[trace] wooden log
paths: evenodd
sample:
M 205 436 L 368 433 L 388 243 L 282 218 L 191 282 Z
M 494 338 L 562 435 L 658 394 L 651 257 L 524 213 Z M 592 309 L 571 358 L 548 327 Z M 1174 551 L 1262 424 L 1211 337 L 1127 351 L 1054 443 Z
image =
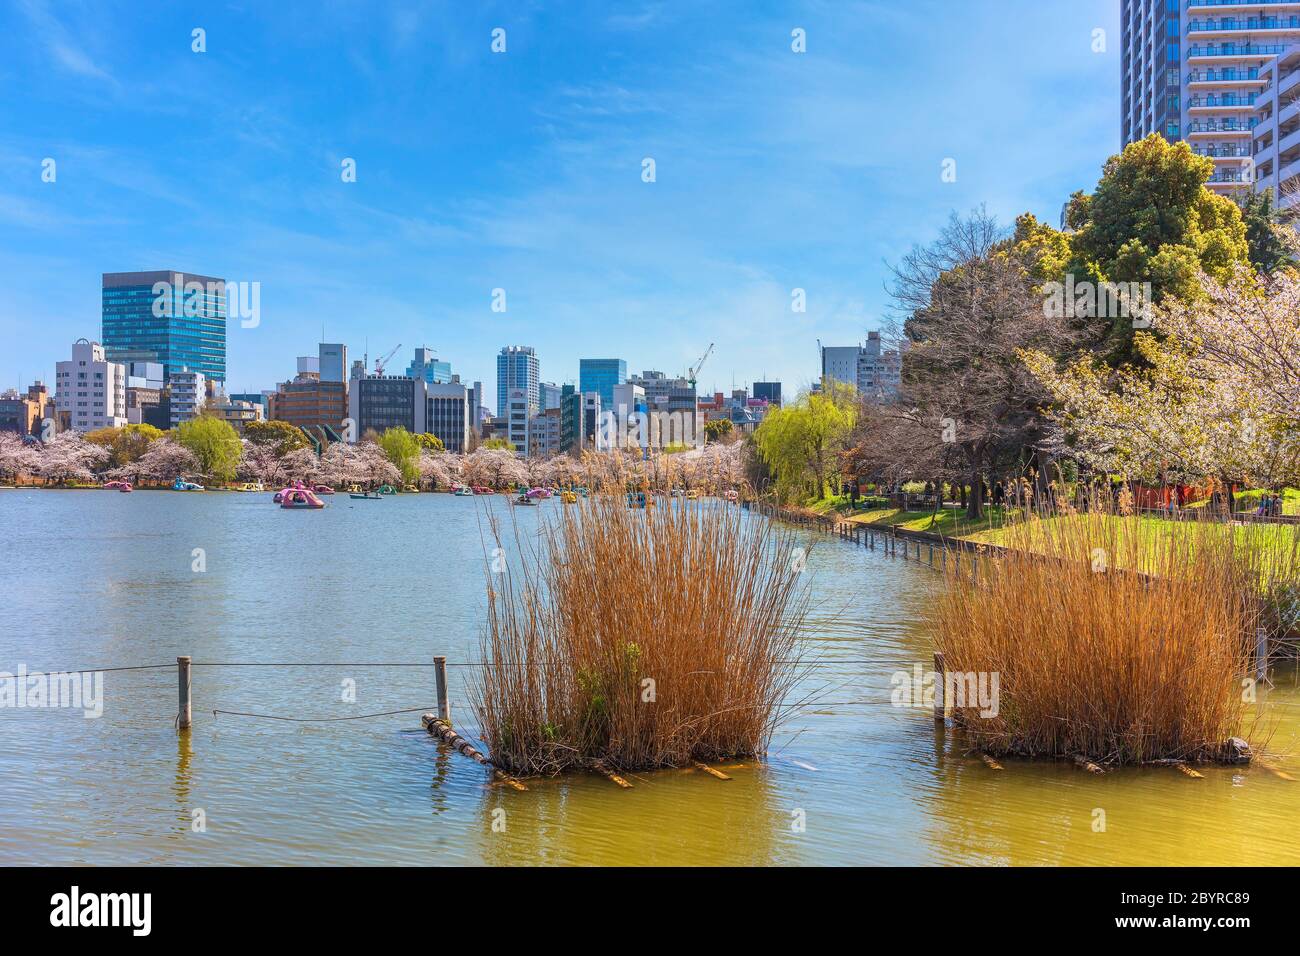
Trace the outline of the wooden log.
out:
M 438 714 L 438 718 L 450 727 L 451 722 L 450 707 L 447 690 L 446 665 L 446 656 L 434 656 Z
M 632 784 L 602 764 L 597 763 L 592 766 L 600 773 L 622 788 L 627 789 L 632 789 Z
M 1081 755 L 1074 755 L 1072 759 L 1075 764 L 1081 768 L 1095 774 L 1105 774 L 1105 769 L 1085 757 Z
M 179 730 L 189 730 L 192 726 L 192 699 L 191 656 L 177 656 L 178 689 L 178 712 L 177 725 Z
M 700 761 L 693 761 L 695 768 L 699 769 L 720 780 L 731 780 L 730 776 L 715 769 Z
M 430 713 L 422 715 L 421 722 L 428 732 L 438 737 L 454 749 L 493 771 L 494 777 L 517 790 L 526 791 L 527 787 L 499 769 L 487 758 L 464 738 L 454 731 L 450 724 Z
M 982 761 L 991 769 L 997 771 L 1001 771 L 1005 769 L 999 762 L 987 754 L 981 752 L 979 755 Z

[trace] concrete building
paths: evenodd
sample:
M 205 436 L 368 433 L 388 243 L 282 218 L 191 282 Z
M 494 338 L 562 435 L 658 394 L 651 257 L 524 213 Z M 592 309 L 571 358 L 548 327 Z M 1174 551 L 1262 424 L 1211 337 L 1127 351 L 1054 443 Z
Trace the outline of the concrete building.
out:
M 546 409 L 533 416 L 529 426 L 529 457 L 548 458 L 562 451 L 562 409 L 558 407 Z
M 896 350 L 883 350 L 880 332 L 869 332 L 866 344 L 847 347 L 822 347 L 821 352 L 821 380 L 830 379 L 854 386 L 863 395 L 879 400 L 889 400 L 897 395 L 901 384 L 901 357 Z
M 107 360 L 104 345 L 82 338 L 73 343 L 71 360 L 56 363 L 55 405 L 69 429 L 86 431 L 107 427 L 119 427 L 128 423 L 126 412 L 126 366 Z
M 426 384 L 426 431 L 440 439 L 448 452 L 464 453 L 469 451 L 475 431 L 476 402 L 474 389 L 456 381 L 446 383 Z
M 304 362 L 306 357 L 298 359 L 298 373 L 293 380 L 283 383 L 269 397 L 266 413 L 268 419 L 283 421 L 303 429 L 319 439 L 332 441 L 334 436 L 342 437 L 345 419 L 349 417 L 349 382 L 343 375 L 347 359 L 346 347 L 340 344 L 319 343 L 317 356 L 313 360 Z
M 170 427 L 175 427 L 196 417 L 203 409 L 207 401 L 207 383 L 202 372 L 183 367 L 170 373 L 168 386 L 169 418 Z
M 505 422 L 505 437 L 517 453 L 527 455 L 530 447 L 530 427 L 531 419 L 536 410 L 535 404 L 531 402 L 527 391 L 522 388 L 515 388 L 510 390 L 507 397 L 505 413 L 502 417 Z
M 26 393 L 21 393 L 16 389 L 9 389 L 0 396 L 0 431 L 10 431 L 26 436 L 41 436 L 43 421 L 48 417 L 52 417 L 53 405 L 46 386 L 38 381 L 28 387 Z
M 380 433 L 391 427 L 402 427 L 413 434 L 426 432 L 427 408 L 427 384 L 424 380 L 405 376 L 389 376 L 363 375 L 351 379 L 348 386 L 348 399 L 349 415 L 355 426 L 353 438 L 358 441 L 371 432 Z
M 318 343 L 318 371 L 322 382 L 347 384 L 347 350 L 346 345 L 339 343 Z
M 236 399 L 229 396 L 222 396 L 208 405 L 208 412 L 230 424 L 242 435 L 245 427 L 248 423 L 265 421 L 265 411 L 262 405 L 258 403 Z
M 529 415 L 535 414 L 540 408 L 539 389 L 539 364 L 534 349 L 528 346 L 508 346 L 502 348 L 497 358 L 497 417 L 507 418 L 514 390 L 524 391 Z

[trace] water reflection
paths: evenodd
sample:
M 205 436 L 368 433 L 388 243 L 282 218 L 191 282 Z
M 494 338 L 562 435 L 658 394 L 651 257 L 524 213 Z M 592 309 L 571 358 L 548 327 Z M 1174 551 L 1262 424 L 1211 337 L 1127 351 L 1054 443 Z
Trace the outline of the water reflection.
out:
M 212 715 L 212 709 L 328 717 L 429 705 L 432 695 L 429 669 L 195 668 L 193 733 L 176 734 L 174 670 L 110 673 L 105 715 L 96 721 L 54 711 L 0 711 L 0 863 L 680 864 L 1011 863 L 1300 864 L 1300 845 L 1286 837 L 1300 807 L 1300 784 L 1259 768 L 1206 770 L 1200 781 L 1163 769 L 1120 771 L 1098 778 L 1065 765 L 1005 761 L 1001 773 L 968 756 L 952 732 L 938 736 L 930 711 L 890 706 L 890 675 L 931 660 L 933 642 L 922 621 L 940 580 L 935 571 L 833 538 L 820 538 L 808 557 L 815 598 L 806 633 L 806 659 L 814 664 L 794 694 L 807 700 L 776 733 L 769 763 L 743 762 L 725 783 L 698 772 L 641 773 L 627 792 L 596 775 L 530 782 L 527 793 L 493 785 L 485 771 L 419 730 L 417 714 L 331 724 L 291 724 Z M 323 512 L 283 512 L 258 495 L 32 493 L 0 494 L 0 565 L 19 568 L 39 555 L 47 587 L 10 589 L 0 632 L 0 662 L 56 667 L 170 662 L 183 653 L 202 661 L 360 662 L 476 659 L 483 608 L 481 508 L 506 509 L 504 501 L 404 495 L 360 508 L 335 500 Z M 1277 671 L 1265 702 L 1280 770 L 1300 777 L 1295 755 L 1300 704 L 1294 671 Z M 468 704 L 473 668 L 451 670 L 453 712 L 468 737 L 477 733 Z M 287 574 L 270 557 L 284 553 L 318 558 Z M 339 680 L 356 679 L 357 704 L 339 702 Z M 207 572 L 190 571 L 195 546 L 206 549 Z M 189 829 L 196 806 L 207 812 L 207 833 Z M 561 506 L 547 504 L 520 515 L 521 526 Z M 52 607 L 48 593 L 71 596 Z

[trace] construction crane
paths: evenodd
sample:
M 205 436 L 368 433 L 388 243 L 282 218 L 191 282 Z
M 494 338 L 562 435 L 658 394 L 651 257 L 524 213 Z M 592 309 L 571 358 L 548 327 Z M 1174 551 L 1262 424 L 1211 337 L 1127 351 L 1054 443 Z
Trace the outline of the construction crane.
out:
M 688 369 L 688 381 L 693 389 L 696 385 L 697 377 L 700 370 L 714 348 L 714 343 L 711 342 L 705 352 L 695 364 L 694 366 Z
M 375 373 L 378 376 L 382 376 L 387 363 L 401 347 L 400 343 L 381 358 L 377 358 L 374 363 Z

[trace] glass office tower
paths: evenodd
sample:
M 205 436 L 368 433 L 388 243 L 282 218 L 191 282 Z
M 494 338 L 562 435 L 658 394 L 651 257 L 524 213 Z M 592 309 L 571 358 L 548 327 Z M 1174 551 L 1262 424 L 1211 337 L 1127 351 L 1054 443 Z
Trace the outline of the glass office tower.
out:
M 161 363 L 167 376 L 184 368 L 221 382 L 226 380 L 226 334 L 227 312 L 225 280 L 181 272 L 153 271 L 102 274 L 102 342 L 109 361 L 124 363 L 143 361 Z
M 627 371 L 626 362 L 621 359 L 580 359 L 578 391 L 582 393 L 597 392 L 604 407 L 612 407 L 614 386 L 627 383 Z

